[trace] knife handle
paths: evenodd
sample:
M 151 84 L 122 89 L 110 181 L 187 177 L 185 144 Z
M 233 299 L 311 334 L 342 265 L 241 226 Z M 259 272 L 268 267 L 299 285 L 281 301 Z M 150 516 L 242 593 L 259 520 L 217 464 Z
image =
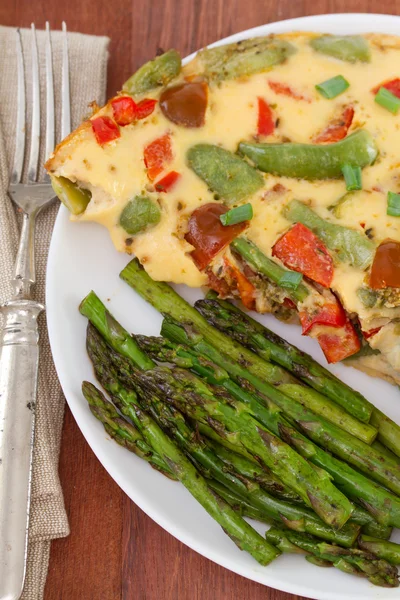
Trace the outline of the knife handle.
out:
M 4 326 L 0 333 L 0 600 L 18 600 L 22 593 L 26 567 L 33 449 L 39 350 L 38 343 L 39 339 L 37 317 L 44 308 L 41 304 L 29 299 L 13 299 L 1 307 Z

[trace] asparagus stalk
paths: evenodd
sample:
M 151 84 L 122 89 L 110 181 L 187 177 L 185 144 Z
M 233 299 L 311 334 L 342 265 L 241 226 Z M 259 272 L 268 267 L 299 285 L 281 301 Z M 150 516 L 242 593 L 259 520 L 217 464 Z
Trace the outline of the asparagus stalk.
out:
M 274 521 L 266 516 L 265 513 L 254 507 L 225 487 L 222 484 L 215 480 L 209 480 L 207 485 L 212 489 L 222 498 L 237 512 L 242 516 L 254 519 L 255 520 L 270 525 L 274 524 Z
M 341 381 L 309 355 L 303 352 L 269 329 L 243 312 L 237 307 L 228 301 L 217 299 L 215 293 L 209 292 L 206 299 L 197 301 L 195 306 L 208 322 L 257 354 L 264 359 L 280 365 L 289 371 L 297 378 L 301 380 L 339 405 L 358 420 L 365 423 L 369 422 L 374 407 L 360 393 L 352 389 Z
M 258 273 L 260 273 L 278 285 L 281 285 L 282 279 L 287 270 L 276 262 L 268 257 L 260 251 L 255 244 L 243 237 L 239 237 L 231 243 L 231 247 L 235 251 Z M 310 293 L 310 288 L 301 282 L 296 289 L 289 289 L 285 290 L 295 304 L 304 302 Z
M 129 373 L 130 381 L 145 396 L 151 391 L 157 392 L 160 386 L 164 386 L 164 393 L 175 406 L 190 417 L 205 424 L 235 433 L 243 446 L 253 455 L 257 457 L 291 488 L 301 496 L 306 505 L 313 508 L 324 522 L 335 528 L 341 528 L 351 515 L 352 507 L 347 498 L 335 488 L 327 474 L 321 470 L 317 471 L 292 448 L 257 422 L 244 404 L 232 401 L 230 397 L 223 401 L 213 395 L 213 391 L 201 381 L 186 372 L 176 370 L 172 376 L 169 369 L 157 367 L 141 373 L 132 368 Z M 128 334 L 115 320 L 93 292 L 81 302 L 81 312 L 91 321 L 93 310 L 97 327 L 107 342 L 118 352 L 121 346 L 119 338 L 125 341 Z M 155 364 L 140 349 L 133 339 L 129 359 L 137 366 Z M 181 378 L 180 383 L 176 377 L 180 374 Z M 135 360 L 137 354 L 144 355 Z M 127 347 L 124 342 L 123 351 Z
M 388 417 L 381 411 L 374 407 L 370 423 L 378 429 L 378 440 L 385 446 L 400 458 L 400 426 Z
M 236 453 L 236 451 L 229 450 L 219 443 L 213 440 L 207 439 L 205 441 L 208 446 L 212 448 L 215 453 L 224 464 L 228 472 L 236 473 L 240 476 L 255 481 L 262 488 L 273 496 L 277 498 L 291 502 L 301 502 L 300 497 L 296 494 L 274 475 L 262 468 L 260 464 L 241 455 Z
M 266 532 L 266 539 L 275 544 L 282 552 L 297 553 L 303 553 L 309 556 L 313 556 L 324 561 L 323 566 L 333 566 L 345 572 L 367 578 L 372 584 L 385 587 L 398 587 L 399 585 L 397 569 L 389 564 L 386 560 L 378 558 L 377 556 L 369 551 L 360 550 L 354 548 L 346 549 L 320 542 L 310 537 L 300 533 L 274 527 Z
M 257 403 L 249 392 L 241 388 L 228 378 L 228 374 L 222 369 L 204 357 L 195 354 L 188 348 L 174 343 L 166 339 L 159 337 L 136 336 L 137 343 L 154 359 L 163 362 L 173 363 L 190 369 L 204 377 L 209 383 L 223 385 L 231 394 L 235 398 L 246 403 L 254 409 L 255 415 L 275 433 L 280 434 L 283 430 L 286 436 L 291 436 L 297 443 L 302 454 L 320 466 L 327 469 L 335 479 L 355 501 L 363 501 L 372 513 L 381 520 L 383 524 L 377 522 L 371 514 L 358 506 L 354 507 L 351 519 L 363 527 L 362 531 L 367 534 L 384 539 L 389 539 L 392 529 L 385 524 L 392 521 L 400 523 L 398 510 L 400 506 L 398 499 L 344 463 L 332 457 L 295 430 L 286 419 L 282 417 L 278 410 L 267 414 L 264 407 Z M 240 449 L 233 438 L 230 442 L 225 438 L 218 436 L 213 429 L 205 425 L 200 425 L 200 431 L 207 437 L 217 441 L 217 448 L 223 442 L 225 456 L 231 457 Z M 372 508 L 371 502 L 377 503 Z
M 310 510 L 304 506 L 294 505 L 271 496 L 255 481 L 234 471 L 234 469 L 227 470 L 226 465 L 216 454 L 196 433 L 188 424 L 180 412 L 164 403 L 157 393 L 149 393 L 145 396 L 141 395 L 141 403 L 152 416 L 160 427 L 174 439 L 205 476 L 214 478 L 250 505 L 262 512 L 266 517 L 283 523 L 291 529 L 309 533 L 326 540 L 348 547 L 354 544 L 361 528 L 354 523 L 345 524 L 338 532 L 326 525 Z M 114 375 L 114 364 L 120 362 L 115 353 L 107 348 L 97 331 L 88 327 L 87 344 L 89 355 L 93 363 L 97 377 L 106 388 L 113 390 L 113 400 L 125 415 L 130 416 L 136 405 L 129 404 L 129 393 Z M 110 386 L 110 377 L 116 379 Z
M 216 327 L 258 354 L 262 358 L 279 364 L 320 392 L 342 406 L 345 410 L 363 421 L 370 419 L 370 424 L 378 430 L 378 440 L 400 457 L 400 427 L 365 399 L 361 395 L 344 384 L 307 354 L 302 352 L 244 313 L 230 302 L 218 300 L 201 300 L 196 303 L 196 307 L 206 319 Z M 361 438 L 354 429 L 349 432 Z
M 267 330 L 269 338 L 276 337 L 282 345 L 277 345 L 278 351 L 274 353 L 274 343 L 264 337 L 261 332 L 264 328 L 261 324 L 253 320 L 227 301 L 207 300 L 198 300 L 194 306 L 207 320 L 211 324 L 260 356 L 265 360 L 272 361 L 276 353 L 282 365 L 287 368 L 306 383 L 312 383 L 315 378 L 319 385 L 313 386 L 323 390 L 322 381 L 326 382 L 328 388 L 333 382 L 333 387 L 340 387 L 327 370 L 328 375 L 313 377 L 309 380 L 309 369 L 306 363 L 310 364 L 313 371 L 313 363 L 323 371 L 324 369 L 309 356 L 289 344 L 278 336 Z M 361 422 L 350 414 L 345 408 L 345 403 L 342 398 L 339 404 L 315 390 L 311 389 L 307 386 L 290 383 L 285 383 L 277 387 L 283 392 L 310 409 L 366 443 L 371 444 L 377 435 L 377 429 L 368 423 Z M 344 389 L 348 389 L 351 398 L 353 394 L 357 397 L 357 393 L 339 382 Z M 297 355 L 301 363 L 294 363 L 291 355 Z M 288 353 L 284 350 L 288 346 Z
M 358 539 L 358 544 L 361 549 L 372 553 L 378 557 L 387 561 L 393 565 L 400 565 L 400 544 L 380 539 L 366 535 L 360 535 Z
M 120 273 L 120 277 L 125 281 L 145 299 L 163 314 L 169 315 L 180 323 L 195 327 L 198 332 L 206 337 L 210 343 L 216 346 L 229 344 L 229 354 L 233 360 L 250 363 L 253 373 L 274 385 L 280 383 L 292 383 L 296 381 L 292 376 L 279 366 L 267 363 L 250 351 L 233 341 L 213 327 L 191 306 L 182 298 L 166 283 L 153 281 L 141 266 L 137 259 L 133 259 Z M 89 299 L 90 294 L 84 302 Z
M 274 520 L 265 515 L 266 513 L 256 508 L 248 503 L 242 498 L 235 494 L 230 490 L 215 480 L 211 480 L 207 483 L 213 489 L 238 512 L 243 516 L 248 517 L 266 524 L 273 524 L 277 525 Z M 385 528 L 372 520 L 371 522 L 365 525 L 360 529 L 363 534 L 362 538 L 368 540 L 373 540 L 376 542 L 381 542 L 390 538 L 392 528 Z M 356 507 L 352 515 L 352 521 L 357 522 L 356 513 L 359 509 L 360 522 L 364 522 L 364 514 L 371 516 L 360 508 Z M 370 524 L 375 524 L 375 533 L 367 533 Z M 385 556 L 375 553 L 381 558 L 386 558 L 390 563 L 391 561 Z M 396 552 L 399 545 L 394 544 Z M 385 544 L 383 547 L 386 548 Z M 360 540 L 360 535 L 358 539 Z
M 261 400 L 267 406 L 271 401 L 279 407 L 289 419 L 293 422 L 312 440 L 365 473 L 397 494 L 400 494 L 400 464 L 386 455 L 381 454 L 367 444 L 356 438 L 320 416 L 312 412 L 267 382 L 254 375 L 248 363 L 243 366 L 229 358 L 229 344 L 225 346 L 219 345 L 218 350 L 195 331 L 194 327 L 185 329 L 171 319 L 165 318 L 162 327 L 162 334 L 173 341 L 188 345 L 197 352 L 203 354 L 228 372 L 233 379 L 241 384 L 248 383 L 264 396 Z
M 116 320 L 109 312 L 101 301 L 92 290 L 82 302 L 79 308 L 82 315 L 86 316 L 95 327 L 103 334 L 107 331 L 112 338 L 112 346 L 125 357 L 134 361 L 140 369 L 151 369 L 154 365 L 153 361 L 146 356 L 139 348 L 133 338 Z
M 396 460 L 396 455 L 378 440 L 375 440 L 372 445 L 377 451 L 390 457 L 391 458 Z
M 115 408 L 94 385 L 89 382 L 85 381 L 82 384 L 82 392 L 89 405 L 91 412 L 98 420 L 102 422 L 107 433 L 120 445 L 126 448 L 148 462 L 154 468 L 171 479 L 176 479 L 167 463 L 152 449 L 144 439 L 142 435 L 134 425 L 121 418 Z
M 134 418 L 134 423 L 147 443 L 162 460 L 167 463 L 174 477 L 180 481 L 211 516 L 224 530 L 240 549 L 249 552 L 261 565 L 266 566 L 280 554 L 276 548 L 265 540 L 222 499 L 214 494 L 203 477 L 199 474 L 194 466 L 162 430 L 149 415 L 142 410 L 136 398 L 131 394 L 132 405 Z

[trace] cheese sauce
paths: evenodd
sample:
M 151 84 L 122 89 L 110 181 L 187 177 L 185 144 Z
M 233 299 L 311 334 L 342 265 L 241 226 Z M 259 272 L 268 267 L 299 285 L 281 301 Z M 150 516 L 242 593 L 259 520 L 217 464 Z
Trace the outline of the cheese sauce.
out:
M 253 141 L 257 131 L 257 98 L 263 98 L 271 106 L 278 123 L 274 133 L 264 141 L 288 141 L 310 143 L 349 104 L 356 110 L 350 132 L 362 127 L 372 134 L 380 151 L 375 164 L 362 171 L 362 189 L 347 200 L 340 209 L 340 217 L 327 210 L 347 192 L 344 179 L 312 182 L 263 174 L 265 187 L 247 200 L 253 204 L 254 215 L 246 234 L 270 257 L 272 246 L 291 224 L 282 215 L 282 207 L 293 198 L 307 202 L 323 218 L 367 233 L 377 245 L 386 238 L 400 239 L 400 219 L 386 215 L 387 191 L 400 192 L 400 115 L 396 116 L 375 103 L 371 89 L 385 81 L 400 76 L 400 40 L 392 36 L 370 35 L 371 59 L 369 63 L 348 63 L 315 52 L 309 44 L 311 34 L 298 33 L 280 37 L 295 45 L 298 52 L 270 71 L 239 80 L 225 81 L 210 85 L 204 126 L 191 129 L 176 125 L 165 117 L 158 105 L 150 117 L 120 129 L 121 137 L 103 146 L 97 143 L 88 121 L 59 148 L 50 162 L 51 172 L 81 183 L 92 191 L 92 199 L 85 212 L 74 219 L 78 221 L 95 221 L 107 227 L 117 250 L 135 253 L 153 279 L 200 286 L 207 282 L 204 274 L 199 271 L 190 257 L 191 247 L 184 239 L 188 217 L 198 206 L 215 200 L 207 185 L 187 166 L 186 153 L 193 145 L 203 142 L 220 145 L 234 153 L 241 140 Z M 332 288 L 340 297 L 348 312 L 358 313 L 366 325 L 378 318 L 400 316 L 400 309 L 369 309 L 362 304 L 356 292 L 364 280 L 366 274 L 343 263 L 336 263 Z M 175 187 L 166 193 L 156 193 L 147 176 L 143 155 L 144 147 L 167 132 L 171 135 L 173 159 L 165 173 L 172 170 L 182 174 Z M 147 194 L 158 202 L 162 215 L 159 223 L 147 231 L 130 238 L 119 224 L 119 216 L 126 203 L 137 194 Z M 315 85 L 337 75 L 342 75 L 350 84 L 346 92 L 329 101 L 316 92 Z M 297 99 L 274 92 L 268 82 L 277 82 L 288 85 L 305 99 Z M 193 67 L 188 65 L 173 83 L 180 83 Z M 108 104 L 98 114 L 113 114 Z M 278 182 L 286 189 L 279 192 L 272 191 Z M 145 96 L 158 99 L 158 91 Z

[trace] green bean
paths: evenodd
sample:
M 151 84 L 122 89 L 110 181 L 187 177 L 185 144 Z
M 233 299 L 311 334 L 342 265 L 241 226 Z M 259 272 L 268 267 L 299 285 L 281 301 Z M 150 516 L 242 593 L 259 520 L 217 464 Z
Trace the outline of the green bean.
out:
M 348 263 L 353 266 L 363 269 L 367 268 L 371 263 L 373 259 L 375 251 L 375 245 L 364 235 L 353 229 L 329 222 L 325 220 L 305 204 L 297 200 L 292 200 L 284 209 L 284 215 L 290 222 L 300 222 L 314 232 L 336 256 L 340 261 Z
M 227 150 L 215 145 L 207 144 L 197 144 L 189 149 L 187 157 L 190 168 L 202 179 L 207 183 L 208 187 L 220 197 L 230 203 L 235 203 L 257 192 L 264 185 L 264 177 L 245 161 Z
M 172 49 L 146 63 L 135 72 L 123 85 L 123 90 L 128 93 L 133 95 L 138 94 L 142 94 L 160 86 L 167 84 L 181 72 L 181 56 L 176 50 Z
M 348 163 L 362 168 L 373 163 L 378 155 L 378 151 L 375 142 L 370 134 L 365 130 L 359 130 L 338 142 L 329 144 L 277 143 L 256 143 L 240 142 L 239 151 L 251 160 L 256 167 L 265 172 L 277 175 L 304 179 L 308 180 L 338 178 L 342 177 L 342 165 Z
M 120 216 L 120 224 L 127 233 L 133 235 L 142 232 L 151 226 L 155 225 L 160 221 L 161 213 L 159 208 L 156 203 L 146 196 L 136 196 L 133 200 L 129 201 L 123 210 Z
M 362 36 L 345 36 L 323 35 L 313 39 L 309 42 L 313 49 L 320 53 L 328 55 L 343 61 L 354 63 L 357 62 L 370 62 L 370 49 L 367 41 Z
M 258 73 L 270 70 L 274 66 L 283 62 L 296 51 L 295 47 L 287 41 L 278 39 L 273 36 L 254 38 L 212 48 L 205 48 L 198 53 L 198 59 L 206 77 L 211 80 L 224 80 L 233 79 Z

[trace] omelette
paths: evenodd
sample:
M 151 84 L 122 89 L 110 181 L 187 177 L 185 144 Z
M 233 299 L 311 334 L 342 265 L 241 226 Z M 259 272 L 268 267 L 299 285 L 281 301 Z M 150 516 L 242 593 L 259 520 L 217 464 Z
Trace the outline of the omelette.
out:
M 301 324 L 303 333 L 316 339 L 329 363 L 342 361 L 399 384 L 400 378 L 400 37 L 378 34 L 346 36 L 297 32 L 257 38 L 199 51 L 193 60 L 182 66 L 179 53 L 171 49 L 142 66 L 103 108 L 94 107 L 93 114 L 59 144 L 46 164 L 55 192 L 71 213 L 72 221 L 94 221 L 108 228 L 116 250 L 135 255 L 153 279 L 196 287 L 207 286 L 221 297 L 240 300 L 246 308 Z

